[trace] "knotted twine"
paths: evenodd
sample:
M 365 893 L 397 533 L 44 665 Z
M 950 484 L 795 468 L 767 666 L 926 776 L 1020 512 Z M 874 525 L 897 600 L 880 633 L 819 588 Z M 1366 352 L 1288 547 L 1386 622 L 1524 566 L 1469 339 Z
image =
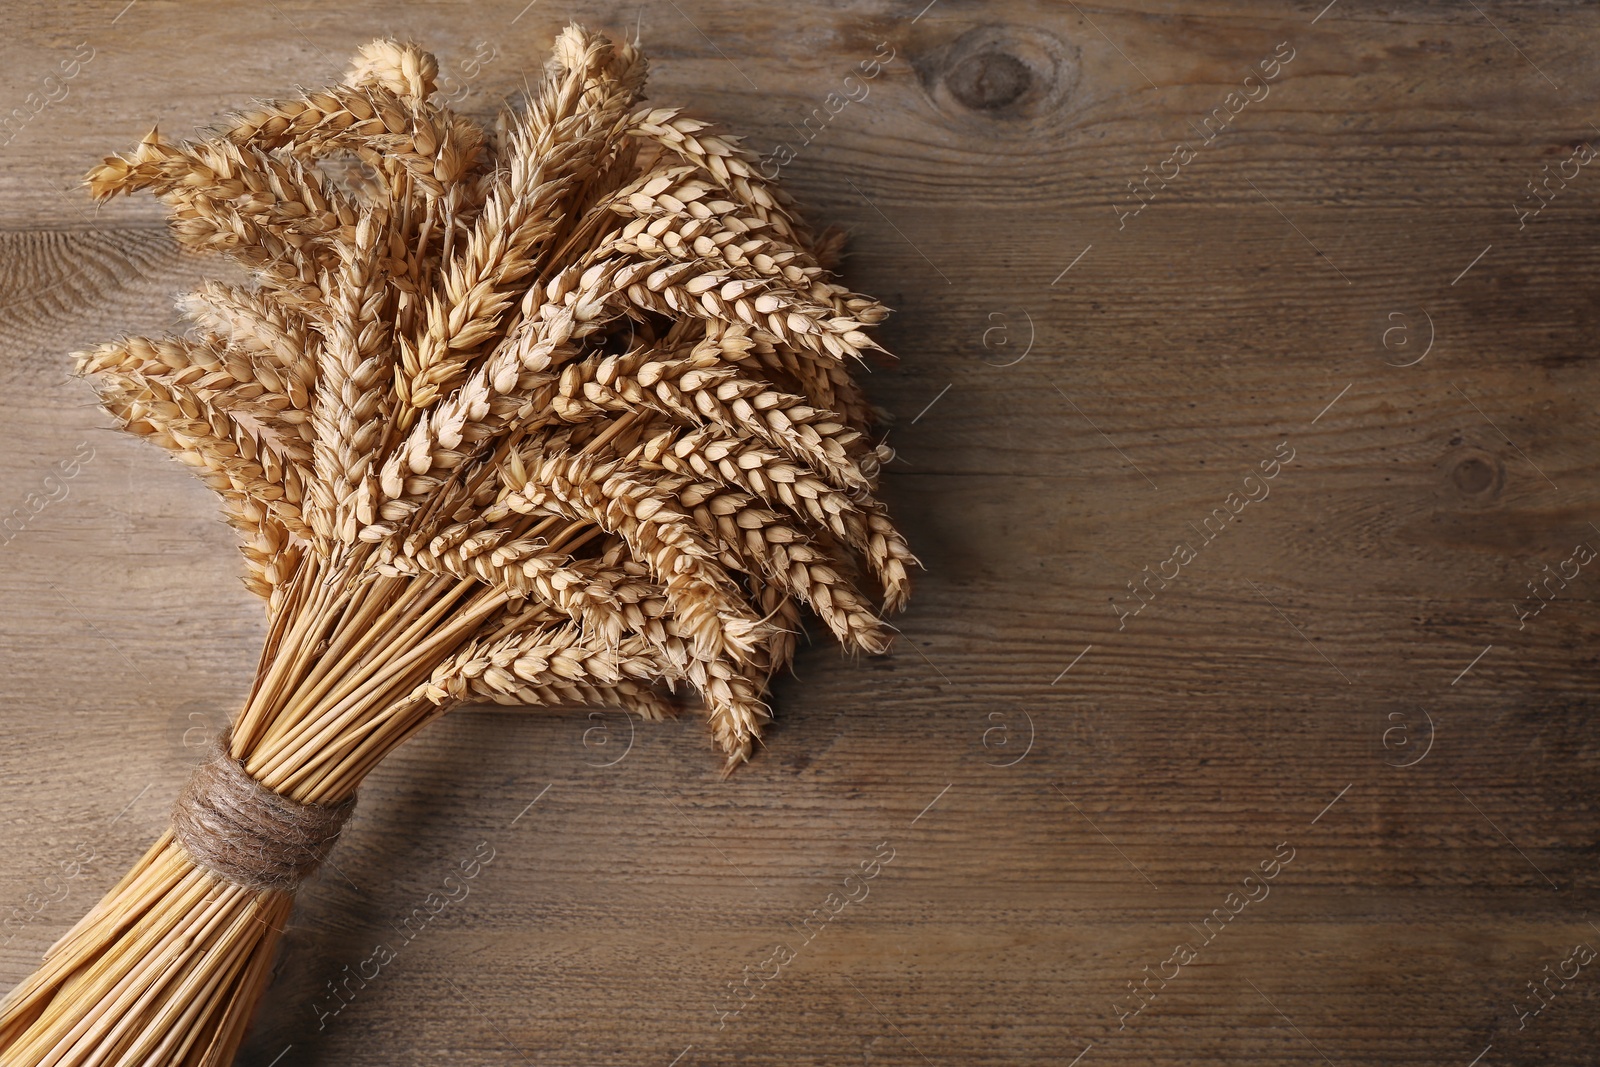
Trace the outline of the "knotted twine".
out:
M 250 889 L 291 892 L 317 868 L 331 849 L 356 803 L 354 795 L 337 805 L 304 804 L 271 790 L 250 775 L 241 762 L 231 756 L 226 733 L 213 744 L 207 761 L 197 768 L 175 805 L 172 818 L 174 836 L 196 864 L 232 883 Z

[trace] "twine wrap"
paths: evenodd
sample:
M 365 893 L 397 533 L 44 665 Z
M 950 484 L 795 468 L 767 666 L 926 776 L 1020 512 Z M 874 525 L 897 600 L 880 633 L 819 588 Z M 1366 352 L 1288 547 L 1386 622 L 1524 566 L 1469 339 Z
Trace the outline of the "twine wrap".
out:
M 196 864 L 236 885 L 257 890 L 291 892 L 325 860 L 355 805 L 354 795 L 338 805 L 303 804 L 271 790 L 249 775 L 242 763 L 231 756 L 226 734 L 213 744 L 209 760 L 197 768 L 175 805 L 172 818 L 174 836 Z

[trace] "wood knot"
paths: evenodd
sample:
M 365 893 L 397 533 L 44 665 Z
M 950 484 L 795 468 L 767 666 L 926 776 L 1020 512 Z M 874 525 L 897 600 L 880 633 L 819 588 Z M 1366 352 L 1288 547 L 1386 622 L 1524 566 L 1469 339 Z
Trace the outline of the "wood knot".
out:
M 945 82 L 954 98 L 972 110 L 995 110 L 1009 106 L 1027 92 L 1034 78 L 1028 66 L 1016 57 L 1007 53 L 995 51 L 969 56 L 946 74 Z
M 1473 446 L 1465 446 L 1457 449 L 1446 457 L 1443 466 L 1446 485 L 1457 496 L 1471 503 L 1488 503 L 1499 496 L 1505 482 L 1505 469 L 1502 460 L 1492 453 Z
M 1078 70 L 1077 50 L 1039 27 L 982 26 L 970 30 L 940 46 L 913 56 L 912 60 L 927 92 L 939 108 L 953 123 L 969 124 L 988 133 L 1029 135 L 1034 120 L 1053 115 L 1076 83 Z

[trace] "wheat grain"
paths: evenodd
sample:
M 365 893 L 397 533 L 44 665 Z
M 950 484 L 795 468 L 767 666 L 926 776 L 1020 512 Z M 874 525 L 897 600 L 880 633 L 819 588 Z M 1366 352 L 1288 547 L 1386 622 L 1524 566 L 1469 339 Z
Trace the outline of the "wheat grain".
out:
M 178 338 L 124 338 L 78 356 L 116 423 L 170 450 L 221 495 L 224 519 L 239 533 L 246 588 L 267 602 L 269 629 L 250 695 L 228 733 L 229 774 L 286 811 L 343 806 L 386 754 L 463 701 L 619 707 L 653 720 L 677 713 L 669 692 L 697 691 L 727 771 L 751 757 L 772 712 L 764 699 L 771 676 L 792 662 L 807 606 L 847 649 L 883 652 L 889 632 L 863 590 L 873 582 L 887 611 L 903 606 L 913 556 L 874 492 L 889 448 L 867 436 L 872 412 L 852 373 L 852 361 L 882 353 L 870 332 L 887 311 L 832 278 L 843 246 L 837 230 L 812 236 L 791 199 L 735 140 L 674 109 L 639 109 L 647 66 L 639 50 L 573 26 L 562 32 L 528 105 L 490 130 L 434 101 L 439 64 L 418 46 L 378 40 L 360 50 L 342 84 L 247 109 L 192 143 L 151 135 L 88 173 L 91 196 L 148 191 L 168 204 L 174 236 L 189 248 L 226 253 L 253 272 L 251 285 L 210 281 L 179 303 L 192 328 Z M 7 1064 L 216 1066 L 230 1061 L 266 982 L 293 896 L 204 865 L 188 820 L 162 837 L 0 1006 L 0 1056 Z

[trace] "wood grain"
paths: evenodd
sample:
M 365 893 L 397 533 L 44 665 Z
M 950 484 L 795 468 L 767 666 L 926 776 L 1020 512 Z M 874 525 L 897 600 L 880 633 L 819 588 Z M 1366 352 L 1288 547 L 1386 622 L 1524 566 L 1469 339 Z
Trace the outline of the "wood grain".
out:
M 148 200 L 92 209 L 75 186 L 86 165 L 159 125 L 179 134 L 237 105 L 335 77 L 356 45 L 385 33 L 434 47 L 481 114 L 521 89 L 564 17 L 639 35 L 653 58 L 651 99 L 729 122 L 762 154 L 790 145 L 784 177 L 815 218 L 853 229 L 848 281 L 897 308 L 884 337 L 902 361 L 869 379 L 897 450 L 887 494 L 926 567 L 890 658 L 850 663 L 818 640 L 775 693 L 780 719 L 758 761 L 724 783 L 698 722 L 630 727 L 618 714 L 461 712 L 400 752 L 373 776 L 334 863 L 306 890 L 243 1064 L 1283 1064 L 1590 1064 L 1600 977 L 1587 967 L 1519 1027 L 1529 989 L 1581 942 L 1600 947 L 1596 574 L 1587 568 L 1530 620 L 1527 583 L 1600 538 L 1599 177 L 1584 170 L 1523 225 L 1527 189 L 1594 137 L 1600 10 L 1574 3 L 1047 3 L 623 4 L 175 5 L 120 1 L 1 12 L 0 100 L 20 108 L 83 42 L 94 56 L 0 148 L 0 512 L 19 506 L 82 444 L 94 457 L 0 549 L 4 815 L 0 831 L 0 984 L 13 984 L 160 830 L 191 762 L 246 691 L 263 627 L 209 493 L 155 451 L 111 433 L 65 357 L 75 346 L 168 325 L 174 296 L 216 265 L 177 253 Z M 1295 56 L 1208 146 L 1195 130 L 1282 41 Z M 495 851 L 465 898 L 405 937 L 405 920 L 481 842 Z M 881 41 L 895 49 L 879 78 L 805 142 L 805 123 Z M 1280 845 L 1294 857 L 1208 944 L 1197 929 Z M 1284 441 L 1295 458 L 1209 542 L 1202 525 Z M 894 851 L 863 900 L 805 923 L 879 845 Z M 728 988 L 784 943 L 796 954 L 735 1016 Z M 1185 142 L 1195 154 L 1135 217 L 1126 183 L 1160 167 Z M 1129 588 L 1182 545 L 1195 555 L 1137 613 Z M 1196 957 L 1139 999 L 1129 991 L 1188 941 Z M 330 992 L 382 945 L 394 954 L 374 978 Z M 496 57 L 465 76 L 481 41 Z

